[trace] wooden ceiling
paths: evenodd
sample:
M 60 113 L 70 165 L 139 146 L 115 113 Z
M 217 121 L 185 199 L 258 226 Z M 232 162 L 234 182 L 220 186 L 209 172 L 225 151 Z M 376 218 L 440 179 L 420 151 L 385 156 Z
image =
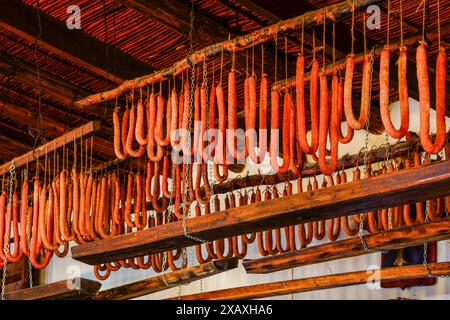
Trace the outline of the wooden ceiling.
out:
M 43 139 L 36 139 L 37 128 L 42 124 L 42 133 L 48 140 L 91 120 L 102 120 L 103 131 L 95 137 L 94 157 L 98 161 L 106 161 L 114 158 L 112 139 L 111 105 L 104 104 L 81 110 L 74 106 L 73 102 L 90 94 L 110 89 L 125 80 L 140 76 L 171 65 L 186 56 L 189 50 L 189 15 L 192 3 L 188 0 L 81 0 L 77 3 L 81 9 L 81 30 L 68 30 L 65 24 L 67 16 L 67 2 L 52 0 L 8 0 L 0 10 L 0 140 L 3 146 L 0 150 L 0 161 L 7 161 L 31 149 Z M 244 34 L 286 18 L 339 1 L 287 0 L 194 0 L 194 21 L 193 46 L 194 50 L 235 36 Z M 286 77 L 284 66 L 285 49 L 284 40 L 280 38 L 276 48 L 273 42 L 264 46 L 265 62 L 264 70 L 269 74 L 270 81 Z M 421 31 L 421 15 L 415 11 L 421 0 L 404 1 L 404 37 L 416 34 Z M 350 51 L 350 38 L 351 18 L 336 23 L 336 60 L 343 59 Z M 447 48 L 450 41 L 450 7 L 441 1 L 441 40 Z M 294 74 L 295 57 L 300 49 L 300 35 L 288 36 L 288 77 Z M 383 130 L 378 114 L 377 93 L 377 77 L 375 72 L 371 129 L 380 134 Z M 386 29 L 367 31 L 367 48 L 386 42 Z M 399 37 L 398 0 L 391 0 L 393 15 L 391 23 L 391 40 Z M 428 2 L 427 30 L 436 33 L 436 0 Z M 362 14 L 357 13 L 355 52 L 363 52 Z M 236 66 L 243 76 L 252 52 L 237 53 Z M 304 37 L 307 58 L 312 60 L 313 30 L 307 30 Z M 410 63 L 410 97 L 418 98 L 414 65 Z M 328 33 L 326 39 L 326 62 L 332 63 L 332 34 Z M 208 64 L 209 80 L 214 73 L 218 79 L 219 59 Z M 255 48 L 255 71 L 260 72 L 261 48 Z M 322 46 L 322 27 L 314 30 L 316 46 Z M 430 56 L 434 58 L 437 51 L 436 36 L 430 39 Z M 224 72 L 230 69 L 230 55 L 225 55 Z M 393 100 L 396 95 L 394 76 L 391 82 Z M 274 67 L 275 50 L 278 55 L 278 69 Z M 414 61 L 414 50 L 410 49 L 410 60 Z M 387 13 L 387 0 L 381 10 Z M 382 14 L 382 26 L 386 21 L 386 14 Z M 320 62 L 322 58 L 320 50 L 316 55 Z M 37 120 L 40 113 L 43 122 Z

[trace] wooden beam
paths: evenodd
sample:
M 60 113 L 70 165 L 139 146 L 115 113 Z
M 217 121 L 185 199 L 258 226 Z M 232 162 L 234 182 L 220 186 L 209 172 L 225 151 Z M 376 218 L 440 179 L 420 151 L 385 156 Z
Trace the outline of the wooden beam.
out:
M 132 80 L 126 81 L 116 88 L 111 90 L 92 95 L 76 103 L 80 107 L 86 107 L 103 101 L 110 100 L 134 88 L 139 88 L 148 84 L 159 82 L 181 73 L 188 69 L 192 64 L 196 65 L 223 52 L 224 50 L 230 52 L 243 50 L 255 46 L 273 39 L 275 35 L 287 34 L 291 32 L 295 32 L 299 30 L 303 27 L 308 28 L 319 24 L 317 16 L 322 15 L 324 11 L 332 13 L 335 19 L 339 20 L 349 15 L 351 6 L 357 9 L 364 8 L 368 5 L 381 2 L 386 0 L 348 0 L 325 7 L 288 20 L 285 20 L 273 25 L 258 30 L 243 36 L 219 43 L 214 44 L 193 53 L 188 57 L 175 63 L 174 65 L 149 75 L 144 76 Z
M 450 238 L 450 219 L 445 220 L 425 223 L 375 233 L 363 236 L 363 238 L 370 250 L 369 252 L 364 248 L 359 237 L 355 237 L 338 241 L 317 245 L 303 249 L 280 254 L 252 260 L 244 260 L 243 265 L 247 273 L 257 274 L 264 273 L 269 273 L 301 266 L 368 254 L 373 253 L 379 250 L 390 250 L 404 248 L 434 241 L 446 240 Z
M 101 286 L 100 282 L 82 278 L 74 278 L 69 280 L 64 280 L 53 283 L 41 285 L 8 293 L 5 294 L 5 300 L 64 300 L 85 299 L 94 295 L 97 293 Z
M 226 258 L 228 259 L 217 260 L 167 273 L 155 276 L 147 279 L 99 292 L 96 296 L 92 297 L 93 300 L 126 300 L 135 298 L 157 292 L 169 289 L 174 286 L 188 283 L 221 273 L 229 270 L 234 269 L 238 266 L 238 258 Z
M 313 221 L 358 213 L 436 198 L 450 193 L 448 186 L 450 182 L 450 161 L 445 161 L 418 168 L 406 169 L 389 174 L 347 183 L 309 192 L 301 193 L 249 205 L 242 207 L 233 208 L 195 218 L 187 219 L 186 224 L 186 230 L 191 235 L 207 241 L 211 241 L 228 237 L 270 229 L 278 228 Z M 77 260 L 92 265 L 120 260 L 133 257 L 185 247 L 196 244 L 196 241 L 184 236 L 183 220 L 108 239 L 72 247 L 72 257 Z
M 17 120 L 26 124 L 30 124 L 30 119 L 37 119 L 37 114 L 34 112 L 24 107 L 5 101 L 0 97 L 0 105 L 2 108 L 2 116 Z M 67 130 L 72 128 L 72 126 L 62 123 L 50 117 L 46 116 L 42 116 L 43 130 L 48 133 L 51 137 L 53 137 L 64 134 Z M 96 136 L 93 138 L 94 144 L 94 151 L 99 152 L 109 157 L 115 157 L 115 155 L 112 142 L 100 137 Z M 30 145 L 24 144 L 24 149 L 29 149 Z
M 47 72 L 40 70 L 40 85 L 43 91 L 60 102 L 67 105 L 72 106 L 76 100 L 86 96 L 90 93 L 77 87 L 61 81 L 56 77 Z M 38 79 L 36 75 L 36 68 L 26 63 L 14 58 L 11 58 L 3 54 L 0 54 L 0 72 L 7 76 L 37 88 L 39 85 Z
M 428 272 L 423 265 L 414 265 L 412 266 L 407 266 L 384 268 L 377 270 L 367 270 L 331 275 L 319 276 L 301 279 L 268 283 L 256 285 L 239 287 L 183 296 L 170 299 L 174 300 L 223 300 L 254 299 L 306 292 L 349 286 L 368 283 L 376 281 L 405 280 L 428 276 Z M 428 264 L 428 269 L 432 276 L 444 276 L 450 274 L 450 262 Z
M 37 41 L 37 45 L 45 49 L 71 61 L 94 73 L 110 80 L 115 83 L 120 83 L 125 79 L 133 78 L 140 75 L 149 73 L 155 71 L 150 66 L 116 48 L 98 40 L 81 30 L 68 30 L 64 22 L 58 20 L 40 11 L 42 30 L 42 38 Z M 0 27 L 5 29 L 23 38 L 34 44 L 39 32 L 36 9 L 27 5 L 19 0 L 10 0 L 2 4 L 2 9 L 0 12 Z M 113 59 L 105 62 L 105 55 L 106 49 Z
M 83 137 L 83 138 L 87 138 L 93 135 L 97 132 L 101 130 L 101 123 L 97 121 L 92 121 L 59 137 L 41 146 L 36 149 L 14 159 L 14 164 L 16 169 L 17 169 L 25 165 L 29 162 L 46 154 L 50 153 L 66 144 L 68 144 Z M 0 166 L 0 176 L 8 172 L 9 172 L 11 164 L 12 163 L 8 162 Z

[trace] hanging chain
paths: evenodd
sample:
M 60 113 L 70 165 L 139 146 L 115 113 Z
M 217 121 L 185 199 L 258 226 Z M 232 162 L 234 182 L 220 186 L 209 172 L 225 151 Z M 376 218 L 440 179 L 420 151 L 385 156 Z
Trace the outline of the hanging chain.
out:
M 33 276 L 32 272 L 33 268 L 32 265 L 31 260 L 32 259 L 28 258 L 28 268 L 29 286 L 30 288 L 33 287 Z M 27 221 L 21 222 L 22 223 L 26 223 L 26 234 L 27 240 L 30 244 L 31 232 L 31 218 L 29 222 L 27 217 Z M 28 168 L 26 168 L 24 170 L 24 181 L 28 181 Z M 27 215 L 28 217 L 28 212 Z M 28 163 L 27 166 L 28 167 Z
M 5 223 L 4 245 L 3 252 L 3 258 L 4 262 L 3 269 L 2 285 L 1 290 L 1 300 L 5 300 L 6 276 L 7 278 L 7 255 L 9 251 L 10 243 L 10 216 Z M 11 162 L 10 169 L 9 173 L 10 173 L 9 197 L 8 202 L 9 210 L 12 210 L 12 202 L 14 186 L 15 174 L 16 174 L 15 169 L 15 161 L 14 158 Z

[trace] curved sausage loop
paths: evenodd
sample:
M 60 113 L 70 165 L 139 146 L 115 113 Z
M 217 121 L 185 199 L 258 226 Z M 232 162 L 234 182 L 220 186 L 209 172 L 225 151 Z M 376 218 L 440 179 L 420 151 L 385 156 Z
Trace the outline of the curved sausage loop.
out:
M 426 44 L 422 43 L 417 49 L 416 55 L 417 75 L 419 92 L 420 108 L 420 140 L 424 151 L 430 154 L 435 154 L 441 151 L 445 144 L 447 137 L 446 133 L 445 114 L 446 109 L 445 105 L 446 89 L 446 54 L 443 48 L 439 49 L 436 66 L 436 123 L 436 138 L 433 144 L 429 136 L 430 130 L 430 99 L 428 73 L 427 60 L 427 51 Z
M 128 129 L 129 115 L 129 108 L 124 112 L 122 124 L 122 128 L 121 129 L 118 112 L 118 108 L 117 107 L 113 113 L 114 138 L 114 147 L 115 153 L 118 159 L 125 160 L 128 154 L 125 146 L 126 138 L 124 140 L 124 136 L 126 137 L 127 127 Z
M 267 118 L 266 120 L 268 97 L 268 82 L 266 73 L 262 75 L 260 85 L 259 123 L 258 138 L 259 139 L 258 152 L 255 151 L 256 143 L 256 122 L 257 104 L 256 77 L 254 73 L 252 76 L 248 77 L 247 83 L 248 89 L 247 97 L 248 109 L 248 115 L 246 118 L 247 123 L 246 132 L 248 149 L 248 153 L 251 159 L 255 164 L 259 164 L 264 160 L 267 150 Z
M 164 100 L 160 93 L 157 97 L 152 91 L 149 100 L 149 106 L 148 129 L 149 133 L 148 135 L 147 154 L 148 158 L 152 161 L 158 161 L 162 158 L 163 154 L 163 149 L 160 145 L 155 143 L 155 138 L 156 132 L 155 134 L 156 112 L 157 114 L 156 108 L 156 104 L 160 105 L 160 104 L 164 105 Z M 156 152 L 154 151 L 156 146 Z
M 380 90 L 380 112 L 382 121 L 387 133 L 392 137 L 398 140 L 407 134 L 409 125 L 409 113 L 408 94 L 406 74 L 407 69 L 407 56 L 406 47 L 402 46 L 400 49 L 400 54 L 398 62 L 398 76 L 399 82 L 398 86 L 401 115 L 401 124 L 399 130 L 395 129 L 391 121 L 389 110 L 389 79 L 390 57 L 390 51 L 388 46 L 385 46 L 381 52 L 380 61 L 380 70 L 379 74 Z
M 145 147 L 143 145 L 139 145 L 139 147 L 138 151 L 134 150 L 132 145 L 133 143 L 133 139 L 135 135 L 136 119 L 136 109 L 134 106 L 130 109 L 129 120 L 129 126 L 126 141 L 126 150 L 129 155 L 133 157 L 139 158 L 143 155 L 145 151 Z
M 312 67 L 310 77 L 310 106 L 311 128 L 311 145 L 308 144 L 306 133 L 306 121 L 305 102 L 304 79 L 304 55 L 299 55 L 297 59 L 296 76 L 296 93 L 297 115 L 297 138 L 300 144 L 301 148 L 305 154 L 313 154 L 317 151 L 319 139 L 319 122 L 318 87 L 319 64 L 315 59 L 312 63 Z
M 227 149 L 231 157 L 239 161 L 245 161 L 245 148 L 239 152 L 238 148 L 237 125 L 237 109 L 236 88 L 235 71 L 232 69 L 229 74 L 228 79 L 228 128 L 226 134 L 226 143 Z M 244 140 L 244 146 L 245 144 L 245 138 Z
M 157 104 L 157 114 L 156 118 L 157 118 L 154 130 L 154 137 L 156 142 L 160 147 L 164 147 L 170 144 L 171 138 L 171 129 L 172 113 L 172 109 L 173 99 L 175 99 L 175 105 L 176 103 L 176 92 L 174 88 L 175 94 L 170 93 L 167 102 L 166 106 L 165 123 L 166 124 L 165 131 L 165 136 L 164 133 L 163 123 L 164 117 L 164 99 L 158 99 Z
M 356 235 L 357 234 L 359 230 L 359 226 L 355 223 L 352 228 L 351 226 L 350 228 L 349 221 L 349 216 L 342 216 L 341 219 L 341 223 L 344 230 L 347 235 L 352 236 Z M 340 172 L 340 183 L 347 183 L 347 176 L 345 171 L 344 170 Z
M 218 111 L 218 131 L 216 136 L 217 142 L 215 146 L 214 165 L 214 176 L 216 180 L 220 183 L 224 182 L 228 177 L 228 170 L 227 166 L 225 138 L 226 124 L 226 110 L 225 106 L 223 89 L 220 83 L 216 86 L 216 95 Z M 223 166 L 222 167 L 222 174 L 220 174 L 219 169 L 219 165 Z
M 318 161 L 321 172 L 326 175 L 331 175 L 337 167 L 338 161 L 338 141 L 337 132 L 338 128 L 337 117 L 337 103 L 332 104 L 332 109 L 330 113 L 329 106 L 327 80 L 325 74 L 320 75 L 320 116 L 319 139 L 319 154 Z M 326 158 L 327 151 L 326 146 L 328 134 L 328 128 L 330 124 L 329 130 L 331 149 L 331 156 L 329 165 L 327 165 Z M 332 83 L 332 85 L 336 91 L 338 84 L 337 76 Z M 329 119 L 331 112 L 331 126 Z
M 283 163 L 281 167 L 278 164 L 277 160 L 279 148 L 279 138 L 280 134 L 279 125 L 279 94 L 277 90 L 272 90 L 271 95 L 271 119 L 270 142 L 270 164 L 272 169 L 277 173 L 282 174 L 288 171 L 290 164 L 290 149 L 289 145 L 290 125 L 290 115 L 292 99 L 290 93 L 286 93 L 284 97 L 283 116 L 282 144 L 283 148 Z
M 337 115 L 336 113 L 338 127 L 337 131 L 338 137 L 339 142 L 343 144 L 349 143 L 352 139 L 354 134 L 353 130 L 347 122 L 347 131 L 346 136 L 343 135 L 341 125 L 343 113 L 344 97 L 344 83 L 342 79 L 339 79 L 338 82 L 337 93 L 335 86 L 332 86 L 332 103 L 337 103 Z M 333 77 L 332 82 L 333 84 L 334 78 L 338 76 L 336 74 Z
M 147 135 L 145 135 L 144 130 L 144 126 L 145 128 L 144 122 L 148 124 L 148 116 L 149 110 L 148 105 L 147 103 L 147 107 L 144 107 L 144 103 L 142 102 L 142 98 L 138 100 L 137 107 L 137 112 L 136 125 L 135 136 L 136 140 L 139 144 L 144 146 L 147 145 L 149 138 L 150 132 L 148 126 L 147 127 Z
M 344 109 L 347 122 L 350 127 L 355 130 L 363 129 L 366 123 L 370 110 L 370 96 L 372 68 L 371 54 L 366 54 L 363 66 L 361 98 L 361 105 L 359 118 L 357 120 L 353 114 L 352 95 L 352 87 L 354 68 L 354 54 L 352 53 L 347 58 L 346 72 L 344 86 Z

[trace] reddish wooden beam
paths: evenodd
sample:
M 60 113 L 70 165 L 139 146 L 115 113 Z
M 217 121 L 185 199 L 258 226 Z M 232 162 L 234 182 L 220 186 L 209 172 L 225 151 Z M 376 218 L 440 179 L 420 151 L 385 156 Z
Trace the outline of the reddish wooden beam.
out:
M 224 272 L 229 270 L 234 269 L 238 266 L 238 258 L 227 258 L 213 261 L 198 265 L 159 275 L 146 279 L 99 292 L 96 296 L 92 297 L 93 300 L 126 300 L 131 299 L 172 288 L 173 286 L 185 284 Z
M 191 235 L 209 241 L 270 229 L 278 228 L 323 219 L 363 212 L 436 198 L 450 193 L 448 186 L 450 182 L 450 161 L 445 161 L 418 168 L 406 169 L 389 174 L 326 188 L 320 190 L 296 194 L 285 197 L 225 210 L 215 213 L 186 220 L 187 232 Z M 128 258 L 185 247 L 196 244 L 196 241 L 184 236 L 183 220 L 124 235 L 72 247 L 72 258 L 93 265 L 108 262 L 117 261 Z
M 384 268 L 377 270 L 367 270 L 331 275 L 319 276 L 301 279 L 268 283 L 214 291 L 171 298 L 171 300 L 225 300 L 254 299 L 306 292 L 349 286 L 367 283 L 371 281 L 405 280 L 428 276 L 428 272 L 423 265 L 415 265 L 411 266 L 407 266 Z M 450 274 L 450 262 L 428 264 L 428 269 L 431 275 L 436 276 L 445 276 Z
M 244 260 L 243 265 L 247 273 L 269 273 L 301 266 L 368 254 L 372 253 L 378 250 L 388 250 L 404 248 L 434 241 L 446 240 L 450 238 L 450 218 L 446 220 L 407 226 L 397 229 L 389 230 L 371 234 L 363 237 L 370 250 L 368 251 L 364 248 L 359 237 L 355 237 L 338 241 L 312 246 L 304 249 L 298 250 L 252 260 Z

